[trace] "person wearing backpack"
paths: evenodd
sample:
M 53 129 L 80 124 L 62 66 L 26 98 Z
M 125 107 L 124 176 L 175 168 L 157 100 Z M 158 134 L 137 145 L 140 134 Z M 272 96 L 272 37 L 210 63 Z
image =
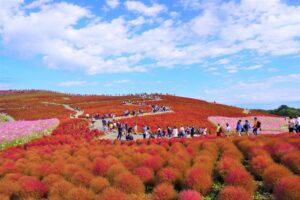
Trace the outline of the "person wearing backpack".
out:
M 261 128 L 261 122 L 257 120 L 257 117 L 255 117 L 254 120 L 253 133 L 254 135 L 258 135 L 258 133 Z

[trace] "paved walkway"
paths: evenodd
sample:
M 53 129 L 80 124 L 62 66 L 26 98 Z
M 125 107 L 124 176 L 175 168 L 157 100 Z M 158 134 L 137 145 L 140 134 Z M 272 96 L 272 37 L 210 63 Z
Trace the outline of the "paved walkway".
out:
M 124 119 L 135 117 L 140 117 L 152 115 L 159 115 L 168 113 L 172 113 L 174 111 L 164 111 L 166 112 L 161 112 L 151 113 L 153 112 L 147 113 L 142 114 L 144 115 L 133 116 L 131 115 L 127 117 L 124 116 L 116 117 L 114 119 L 115 120 L 119 120 Z M 107 131 L 105 135 L 100 138 L 102 139 L 108 139 L 113 140 L 117 138 L 117 130 L 112 130 L 114 131 Z M 100 119 L 101 120 L 96 120 L 92 129 L 97 129 L 103 131 L 103 129 L 102 120 Z M 143 135 L 141 134 L 133 134 L 134 140 L 139 139 L 143 139 Z M 108 118 L 105 120 L 110 121 L 114 120 L 113 119 L 111 118 Z M 125 140 L 125 136 L 123 136 L 122 140 Z
M 107 121 L 118 120 L 136 117 L 141 117 L 153 115 L 159 115 L 164 114 L 171 113 L 174 111 L 166 111 L 162 112 L 154 112 L 156 113 L 150 112 L 141 114 L 137 116 L 130 115 L 126 117 L 127 116 L 119 116 L 112 119 L 113 118 L 106 118 Z M 42 102 L 45 104 L 60 105 L 64 106 L 65 109 L 75 112 L 75 114 L 69 117 L 72 118 L 77 118 L 81 115 L 85 113 L 84 112 L 83 110 L 77 110 L 71 107 L 70 105 L 66 104 L 61 104 L 53 102 Z M 106 131 L 104 136 L 101 136 L 101 139 L 106 139 L 115 140 L 117 137 L 117 130 L 112 130 L 114 131 Z M 97 129 L 103 131 L 102 119 L 98 120 L 95 120 L 94 127 L 93 125 L 92 129 Z M 143 138 L 143 135 L 141 134 L 133 134 L 134 140 Z M 125 140 L 125 136 L 124 137 L 123 135 L 122 140 Z
M 75 112 L 76 113 L 69 118 L 77 118 L 85 112 L 82 110 L 77 110 L 71 107 L 70 105 L 66 104 L 61 104 L 53 102 L 43 102 L 41 103 L 52 105 L 59 105 L 64 106 L 65 109 Z

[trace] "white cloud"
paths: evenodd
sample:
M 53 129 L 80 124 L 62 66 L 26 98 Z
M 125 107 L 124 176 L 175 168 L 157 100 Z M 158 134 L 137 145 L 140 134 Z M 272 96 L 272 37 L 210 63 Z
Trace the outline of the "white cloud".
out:
M 38 8 L 48 3 L 52 2 L 52 0 L 38 0 L 34 1 L 31 3 L 25 6 L 25 9 L 33 9 Z
M 246 71 L 250 70 L 254 70 L 259 69 L 263 67 L 262 65 L 254 65 L 252 66 L 244 67 L 243 70 L 248 70 Z
M 59 83 L 59 86 L 62 87 L 67 87 L 82 86 L 86 85 L 89 83 L 86 81 L 65 81 L 67 82 L 63 82 Z
M 148 7 L 143 3 L 139 1 L 137 1 L 127 0 L 125 3 L 126 8 L 130 11 L 132 11 L 143 14 L 147 16 L 155 16 L 162 12 L 166 11 L 168 9 L 163 5 L 154 3 L 153 5 Z
M 152 68 L 180 66 L 185 67 L 189 65 L 206 63 L 209 58 L 217 60 L 211 67 L 218 65 L 229 65 L 235 60 L 225 58 L 244 52 L 250 52 L 253 58 L 268 56 L 293 55 L 300 55 L 300 6 L 289 6 L 279 1 L 269 0 L 256 6 L 252 0 L 245 0 L 238 2 L 229 2 L 209 3 L 209 1 L 184 1 L 190 5 L 201 3 L 199 14 L 187 21 L 182 21 L 180 17 L 173 17 L 169 15 L 158 17 L 159 14 L 168 10 L 166 6 L 155 3 L 147 5 L 139 1 L 126 1 L 125 5 L 127 9 L 143 15 L 133 19 L 125 15 L 109 20 L 104 19 L 91 13 L 90 9 L 73 4 L 64 2 L 57 3 L 46 0 L 39 0 L 27 5 L 21 0 L 0 1 L 0 38 L 3 42 L 1 48 L 12 53 L 17 52 L 22 56 L 43 58 L 43 60 L 48 67 L 75 71 L 79 70 L 91 75 L 103 73 L 133 72 L 131 71 L 143 72 Z M 242 70 L 254 70 L 260 68 L 254 65 L 247 67 L 233 67 L 226 69 L 230 73 L 236 73 Z M 245 66 L 249 63 L 264 63 L 262 62 L 249 62 L 248 57 L 244 57 L 237 66 Z M 145 60 L 151 60 L 151 63 L 143 64 Z M 34 11 L 27 7 L 36 7 Z M 247 64 L 243 63 L 243 59 L 247 60 Z M 137 26 L 144 25 L 142 29 Z M 151 19 L 155 23 L 149 23 Z
M 107 6 L 108 6 L 112 9 L 113 9 L 117 8 L 120 4 L 119 0 L 106 0 L 106 2 Z
M 123 84 L 131 82 L 131 81 L 127 79 L 122 79 L 124 80 L 119 80 L 113 81 L 114 83 L 119 84 Z

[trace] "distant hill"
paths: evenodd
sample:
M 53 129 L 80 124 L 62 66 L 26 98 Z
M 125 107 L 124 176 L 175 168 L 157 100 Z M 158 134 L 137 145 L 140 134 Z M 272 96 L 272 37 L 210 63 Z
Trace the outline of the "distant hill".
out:
M 215 130 L 215 125 L 208 120 L 208 117 L 213 116 L 238 117 L 257 116 L 270 116 L 270 114 L 263 112 L 251 111 L 251 113 L 244 113 L 241 108 L 224 105 L 216 103 L 212 103 L 196 99 L 168 95 L 154 94 L 159 96 L 160 100 L 150 99 L 146 98 L 140 95 L 110 96 L 98 95 L 76 95 L 47 91 L 30 90 L 22 91 L 12 91 L 0 91 L 0 112 L 6 113 L 17 120 L 33 120 L 40 119 L 57 118 L 61 120 L 69 119 L 70 114 L 74 114 L 72 111 L 65 109 L 64 104 L 75 108 L 79 108 L 84 111 L 84 116 L 88 112 L 91 116 L 98 112 L 101 116 L 105 113 L 114 113 L 118 116 L 123 115 L 125 110 L 137 110 L 141 109 L 146 112 L 151 111 L 151 105 L 168 106 L 173 112 L 160 115 L 145 116 L 140 118 L 131 118 L 125 120 L 130 124 L 137 123 L 140 128 L 146 124 L 151 126 L 151 128 L 156 129 L 158 125 L 163 127 L 172 126 L 186 126 L 191 125 L 199 127 L 205 127 L 213 131 Z M 137 105 L 127 105 L 122 102 L 130 100 Z M 147 106 L 139 105 L 140 101 L 146 103 Z
M 278 108 L 273 110 L 269 110 L 257 109 L 256 111 L 264 112 L 266 113 L 282 116 L 289 117 L 293 117 L 300 116 L 300 109 L 292 107 L 290 107 L 286 105 L 282 105 Z

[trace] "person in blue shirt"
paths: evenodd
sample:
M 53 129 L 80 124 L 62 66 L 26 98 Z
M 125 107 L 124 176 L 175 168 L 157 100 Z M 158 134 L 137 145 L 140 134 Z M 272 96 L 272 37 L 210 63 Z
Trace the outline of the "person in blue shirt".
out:
M 237 123 L 236 128 L 236 133 L 240 136 L 242 136 L 242 131 L 243 127 L 241 122 L 243 121 L 239 120 Z
M 245 120 L 245 122 L 244 127 L 243 127 L 246 134 L 249 135 L 249 132 L 251 128 L 251 126 L 248 120 Z

